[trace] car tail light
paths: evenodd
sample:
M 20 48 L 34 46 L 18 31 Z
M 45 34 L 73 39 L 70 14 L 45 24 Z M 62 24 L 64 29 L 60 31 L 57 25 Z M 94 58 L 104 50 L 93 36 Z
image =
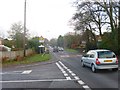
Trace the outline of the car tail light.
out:
M 118 64 L 118 58 L 116 56 L 116 64 Z
M 96 59 L 96 64 L 100 64 L 100 63 L 97 57 Z

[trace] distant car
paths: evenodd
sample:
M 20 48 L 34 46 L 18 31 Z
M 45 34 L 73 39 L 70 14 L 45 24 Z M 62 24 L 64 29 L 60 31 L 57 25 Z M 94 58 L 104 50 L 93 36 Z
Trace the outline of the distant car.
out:
M 58 47 L 59 51 L 63 51 L 65 50 L 61 47 Z
M 53 52 L 58 52 L 59 51 L 57 47 L 54 47 L 53 50 Z
M 83 67 L 86 66 L 91 67 L 92 71 L 95 72 L 99 69 L 107 69 L 118 70 L 118 60 L 114 52 L 113 52 L 109 50 L 92 50 L 88 51 L 85 55 L 84 54 L 81 60 L 81 63 Z

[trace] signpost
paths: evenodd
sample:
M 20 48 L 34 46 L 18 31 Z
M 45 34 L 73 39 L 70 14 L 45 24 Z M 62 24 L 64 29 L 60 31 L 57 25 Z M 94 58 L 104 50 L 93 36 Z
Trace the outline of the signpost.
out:
M 40 44 L 41 43 L 45 43 L 43 42 L 45 41 L 43 37 L 41 36 L 39 39 Z
M 39 47 L 39 51 L 40 53 L 44 53 L 45 47 L 43 44 L 45 40 L 44 39 L 42 36 L 39 38 L 39 41 L 41 45 Z

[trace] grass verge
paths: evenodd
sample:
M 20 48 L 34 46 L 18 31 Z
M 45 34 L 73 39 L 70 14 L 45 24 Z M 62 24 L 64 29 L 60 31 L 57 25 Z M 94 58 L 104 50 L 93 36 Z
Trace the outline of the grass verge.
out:
M 72 49 L 64 49 L 68 52 L 72 52 L 77 53 L 79 51 Z
M 24 64 L 29 64 L 37 62 L 41 62 L 50 60 L 51 59 L 51 55 L 49 54 L 43 54 L 45 55 L 40 54 L 36 54 L 31 56 L 26 57 L 19 61 L 11 60 L 7 61 L 2 63 L 2 66 L 17 65 Z

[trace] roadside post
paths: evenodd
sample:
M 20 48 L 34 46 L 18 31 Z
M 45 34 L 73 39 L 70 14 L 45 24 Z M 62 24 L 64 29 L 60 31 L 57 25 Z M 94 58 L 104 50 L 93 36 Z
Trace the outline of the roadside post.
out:
M 45 52 L 45 50 L 44 41 L 45 41 L 43 37 L 41 36 L 39 39 L 40 44 L 39 49 L 39 53 L 41 54 Z

